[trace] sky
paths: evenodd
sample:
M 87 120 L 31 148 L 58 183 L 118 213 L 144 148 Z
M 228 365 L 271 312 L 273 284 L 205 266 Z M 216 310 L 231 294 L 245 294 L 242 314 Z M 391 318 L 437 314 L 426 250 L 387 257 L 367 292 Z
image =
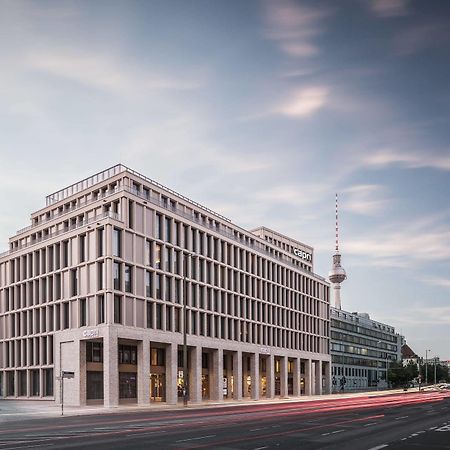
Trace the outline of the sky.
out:
M 334 250 L 335 192 L 340 196 L 340 251 L 348 277 L 341 289 L 343 310 L 369 312 L 371 318 L 395 326 L 416 353 L 450 359 L 450 2 L 433 0 L 225 1 L 156 1 L 44 1 L 0 0 L 0 251 L 7 248 L 9 236 L 29 224 L 29 213 L 44 207 L 44 196 L 120 162 L 209 207 L 249 230 L 262 224 L 314 247 L 314 272 L 327 277 Z

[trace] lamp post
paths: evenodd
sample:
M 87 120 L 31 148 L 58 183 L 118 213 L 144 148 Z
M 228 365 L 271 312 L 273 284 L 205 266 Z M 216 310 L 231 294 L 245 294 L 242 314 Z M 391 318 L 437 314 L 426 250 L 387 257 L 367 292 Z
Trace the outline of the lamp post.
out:
M 189 388 L 188 377 L 188 370 L 187 347 L 187 294 L 186 296 L 187 288 L 187 280 L 186 276 L 188 267 L 188 258 L 194 255 L 193 253 L 189 252 L 182 252 L 183 258 L 183 300 L 182 304 L 183 310 L 183 403 L 186 408 L 188 405 Z
M 434 360 L 434 383 L 435 387 L 437 383 L 437 377 L 436 379 L 437 371 L 436 373 L 437 367 L 437 357 L 435 357 Z
M 425 368 L 425 385 L 428 385 L 428 352 L 432 350 L 426 349 L 426 353 Z

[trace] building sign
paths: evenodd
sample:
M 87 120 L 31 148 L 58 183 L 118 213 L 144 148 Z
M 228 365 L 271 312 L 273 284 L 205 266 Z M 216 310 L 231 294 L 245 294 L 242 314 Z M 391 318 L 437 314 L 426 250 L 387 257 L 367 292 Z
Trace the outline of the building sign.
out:
M 99 332 L 98 329 L 93 329 L 91 330 L 84 330 L 82 334 L 83 337 L 86 338 L 95 338 L 99 336 Z
M 296 248 L 294 248 L 293 251 L 294 255 L 301 258 L 301 259 L 312 262 L 312 254 L 306 252 L 300 249 Z
M 266 347 L 261 347 L 260 349 L 260 353 L 263 354 L 270 354 L 270 348 Z

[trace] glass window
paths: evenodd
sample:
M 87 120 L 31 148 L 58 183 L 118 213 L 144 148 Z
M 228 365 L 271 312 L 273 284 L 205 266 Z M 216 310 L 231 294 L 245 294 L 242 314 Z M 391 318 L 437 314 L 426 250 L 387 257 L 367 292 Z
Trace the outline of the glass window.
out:
M 85 261 L 86 259 L 86 234 L 85 236 L 84 234 L 79 236 L 79 261 L 80 263 Z
M 131 293 L 132 291 L 132 267 L 129 265 L 125 265 L 125 292 L 127 292 Z
M 120 229 L 114 228 L 113 231 L 113 256 L 121 257 L 121 244 L 122 238 Z
M 114 323 L 122 323 L 122 297 L 119 295 L 114 295 Z
M 97 320 L 98 324 L 106 322 L 105 321 L 105 300 L 104 295 L 99 295 L 97 298 L 97 315 L 98 313 Z
M 104 386 L 103 379 L 103 372 L 99 371 L 87 371 L 86 376 L 87 395 L 87 399 L 103 399 L 104 395 L 103 386 Z
M 137 398 L 137 373 L 119 372 L 119 398 Z
M 155 230 L 155 234 L 156 238 L 161 239 L 162 239 L 162 217 L 161 215 L 157 213 L 156 216 Z
M 90 341 L 86 342 L 86 361 L 89 362 L 103 362 L 103 343 L 101 342 L 93 342 Z
M 121 263 L 115 262 L 113 264 L 113 286 L 115 290 L 121 290 Z
M 161 246 L 158 244 L 156 244 L 155 247 L 155 262 L 154 267 L 158 269 L 161 269 Z
M 136 365 L 137 363 L 137 348 L 136 346 L 128 345 L 119 345 L 118 353 L 119 359 L 119 364 L 129 364 Z
M 152 296 L 151 287 L 151 276 L 152 276 L 151 272 L 147 271 L 146 272 L 145 285 L 145 289 L 146 297 L 150 297 Z
M 97 255 L 98 257 L 103 256 L 104 252 L 104 228 L 100 228 L 98 229 L 97 230 Z
M 79 324 L 80 322 L 80 327 L 85 326 L 86 326 L 87 320 L 87 311 L 86 298 L 85 300 L 84 298 L 79 300 L 79 311 L 80 317 Z

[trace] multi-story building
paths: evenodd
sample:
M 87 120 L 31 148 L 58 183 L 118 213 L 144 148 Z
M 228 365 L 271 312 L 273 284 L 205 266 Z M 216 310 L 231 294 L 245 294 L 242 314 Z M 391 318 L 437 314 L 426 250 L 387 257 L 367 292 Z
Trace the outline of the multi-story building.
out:
M 330 310 L 331 324 L 330 322 L 331 333 L 332 383 L 333 391 L 348 390 L 364 390 L 388 387 L 387 378 L 390 362 L 395 361 L 401 361 L 401 352 L 402 336 L 396 333 L 394 327 L 372 320 L 367 313 L 348 312 L 331 306 Z
M 73 377 L 64 379 L 64 403 L 78 405 L 97 401 L 111 407 L 125 401 L 148 405 L 152 400 L 176 403 L 186 385 L 190 401 L 235 399 L 318 394 L 330 390 L 331 366 L 329 351 L 329 286 L 323 278 L 313 273 L 313 248 L 265 228 L 246 231 L 224 217 L 122 165 L 117 165 L 46 197 L 46 207 L 31 215 L 31 225 L 10 238 L 8 251 L 0 256 L 0 376 L 1 396 L 11 398 L 45 398 L 60 401 L 61 374 Z M 187 351 L 187 372 L 184 371 L 184 347 Z

